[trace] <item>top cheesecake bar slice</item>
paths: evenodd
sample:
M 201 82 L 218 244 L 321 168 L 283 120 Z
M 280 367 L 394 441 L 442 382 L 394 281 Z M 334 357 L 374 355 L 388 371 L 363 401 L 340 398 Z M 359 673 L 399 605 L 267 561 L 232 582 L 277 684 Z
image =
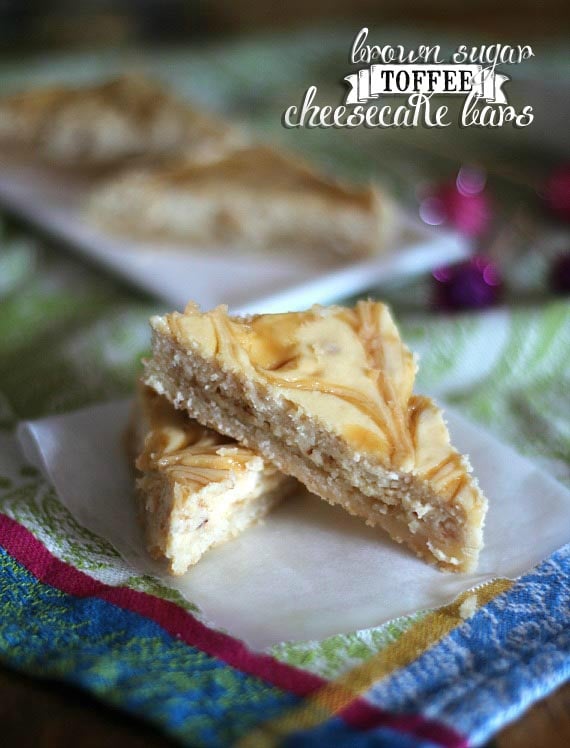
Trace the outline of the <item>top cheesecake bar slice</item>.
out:
M 231 318 L 224 306 L 202 314 L 196 305 L 189 304 L 185 311 L 152 318 L 153 356 L 146 364 L 145 382 L 203 424 L 246 445 L 307 486 L 308 490 L 387 531 L 394 540 L 405 543 L 419 556 L 445 570 L 462 572 L 476 567 L 487 503 L 471 474 L 468 460 L 453 448 L 441 411 L 431 399 L 412 393 L 417 364 L 402 340 L 385 304 L 362 300 L 353 309 L 336 306 L 325 308 L 316 306 L 304 312 Z

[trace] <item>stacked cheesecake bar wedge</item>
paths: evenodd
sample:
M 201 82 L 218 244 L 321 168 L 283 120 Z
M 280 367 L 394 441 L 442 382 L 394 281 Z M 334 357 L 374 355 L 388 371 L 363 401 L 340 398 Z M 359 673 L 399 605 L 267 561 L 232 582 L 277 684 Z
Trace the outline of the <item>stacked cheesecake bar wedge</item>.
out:
M 184 312 L 152 317 L 153 355 L 145 364 L 145 384 L 184 415 L 218 434 L 233 439 L 255 459 L 254 455 L 304 484 L 313 493 L 388 532 L 390 536 L 442 570 L 463 572 L 476 567 L 487 503 L 470 471 L 468 460 L 453 448 L 440 408 L 430 399 L 413 393 L 417 363 L 403 342 L 385 304 L 363 300 L 353 308 L 316 306 L 304 312 L 231 318 L 224 306 L 204 313 L 191 303 Z M 137 464 L 144 471 L 147 465 L 142 457 Z
M 139 513 L 145 531 L 148 550 L 153 557 L 167 560 L 170 573 L 177 575 L 182 574 L 195 564 L 209 548 L 229 540 L 266 515 L 271 508 L 297 485 L 295 480 L 287 477 L 248 448 L 238 445 L 234 440 L 202 426 L 182 412 L 176 411 L 168 401 L 149 388 L 139 385 L 129 435 L 129 450 L 137 471 L 136 489 Z

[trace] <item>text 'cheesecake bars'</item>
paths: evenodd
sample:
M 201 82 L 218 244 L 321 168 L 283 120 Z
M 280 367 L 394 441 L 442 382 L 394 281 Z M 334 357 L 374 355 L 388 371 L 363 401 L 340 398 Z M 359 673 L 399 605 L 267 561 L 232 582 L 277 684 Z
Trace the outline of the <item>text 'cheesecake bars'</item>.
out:
M 231 318 L 224 306 L 203 314 L 191 303 L 184 312 L 152 317 L 153 355 L 146 365 L 145 383 L 205 425 L 253 449 L 285 473 L 296 477 L 312 492 L 358 516 L 371 525 L 382 527 L 396 540 L 405 543 L 421 557 L 447 571 L 473 570 L 482 544 L 482 531 L 487 503 L 470 472 L 469 461 L 452 447 L 441 411 L 431 399 L 412 393 L 417 364 L 402 340 L 385 304 L 361 301 L 353 309 L 338 307 L 314 307 L 305 312 Z
M 238 445 L 231 439 L 202 426 L 183 412 L 176 411 L 168 401 L 149 388 L 139 386 L 131 423 L 129 451 L 135 462 L 137 473 L 136 485 L 140 516 L 144 527 L 148 549 L 152 557 L 167 559 L 171 574 L 182 574 L 210 548 L 234 537 L 266 515 L 297 483 L 279 472 L 251 450 Z

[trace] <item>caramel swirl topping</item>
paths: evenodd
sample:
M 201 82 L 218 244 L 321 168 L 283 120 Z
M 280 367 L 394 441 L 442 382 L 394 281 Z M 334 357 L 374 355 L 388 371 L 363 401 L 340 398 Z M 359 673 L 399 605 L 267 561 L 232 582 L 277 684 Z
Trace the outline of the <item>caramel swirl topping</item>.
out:
M 244 472 L 256 455 L 246 448 L 239 446 L 236 442 L 200 425 L 189 419 L 187 415 L 175 410 L 166 400 L 146 387 L 141 397 L 143 402 L 149 427 L 143 450 L 136 462 L 137 468 L 142 471 L 161 471 L 200 487 L 227 479 L 229 472 Z
M 367 452 L 373 443 L 375 452 L 385 458 L 389 466 L 403 466 L 413 461 L 414 449 L 407 425 L 408 400 L 415 371 L 412 355 L 401 341 L 385 306 L 370 302 L 360 302 L 354 310 L 342 310 L 339 315 L 324 316 L 319 308 L 300 313 L 256 316 L 245 322 L 229 319 L 220 308 L 212 313 L 218 355 L 239 362 L 245 352 L 249 364 L 260 378 L 282 389 L 321 394 L 342 401 L 356 410 L 375 427 L 370 433 L 377 438 L 357 439 L 358 446 Z M 346 376 L 347 381 L 355 380 L 353 385 L 348 385 L 337 375 L 353 357 L 355 350 L 360 354 L 359 376 Z M 365 426 L 349 423 L 342 434 L 350 441 L 352 436 Z M 316 327 L 316 336 L 302 334 Z M 342 335 L 338 340 L 335 332 Z

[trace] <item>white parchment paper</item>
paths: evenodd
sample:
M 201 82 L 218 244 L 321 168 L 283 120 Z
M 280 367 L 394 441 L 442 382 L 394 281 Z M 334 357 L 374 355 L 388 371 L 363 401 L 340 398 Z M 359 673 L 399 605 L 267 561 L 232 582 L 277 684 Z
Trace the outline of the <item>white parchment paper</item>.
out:
M 82 525 L 108 540 L 129 564 L 141 572 L 154 574 L 198 606 L 207 620 L 259 649 L 287 640 L 319 639 L 333 634 L 367 628 L 420 609 L 445 604 L 461 592 L 494 577 L 516 578 L 570 539 L 570 492 L 513 450 L 448 408 L 447 414 L 453 441 L 460 450 L 468 453 L 490 506 L 485 533 L 485 547 L 476 573 L 459 575 L 442 573 L 415 558 L 405 548 L 389 540 L 382 531 L 371 529 L 341 510 L 303 492 L 282 504 L 260 525 L 249 530 L 236 539 L 209 552 L 182 578 L 169 577 L 146 553 L 136 518 L 132 490 L 132 481 L 122 442 L 130 403 L 123 401 L 88 408 L 66 415 L 21 424 L 18 434 L 28 460 L 40 468 L 53 484 L 62 502 Z

